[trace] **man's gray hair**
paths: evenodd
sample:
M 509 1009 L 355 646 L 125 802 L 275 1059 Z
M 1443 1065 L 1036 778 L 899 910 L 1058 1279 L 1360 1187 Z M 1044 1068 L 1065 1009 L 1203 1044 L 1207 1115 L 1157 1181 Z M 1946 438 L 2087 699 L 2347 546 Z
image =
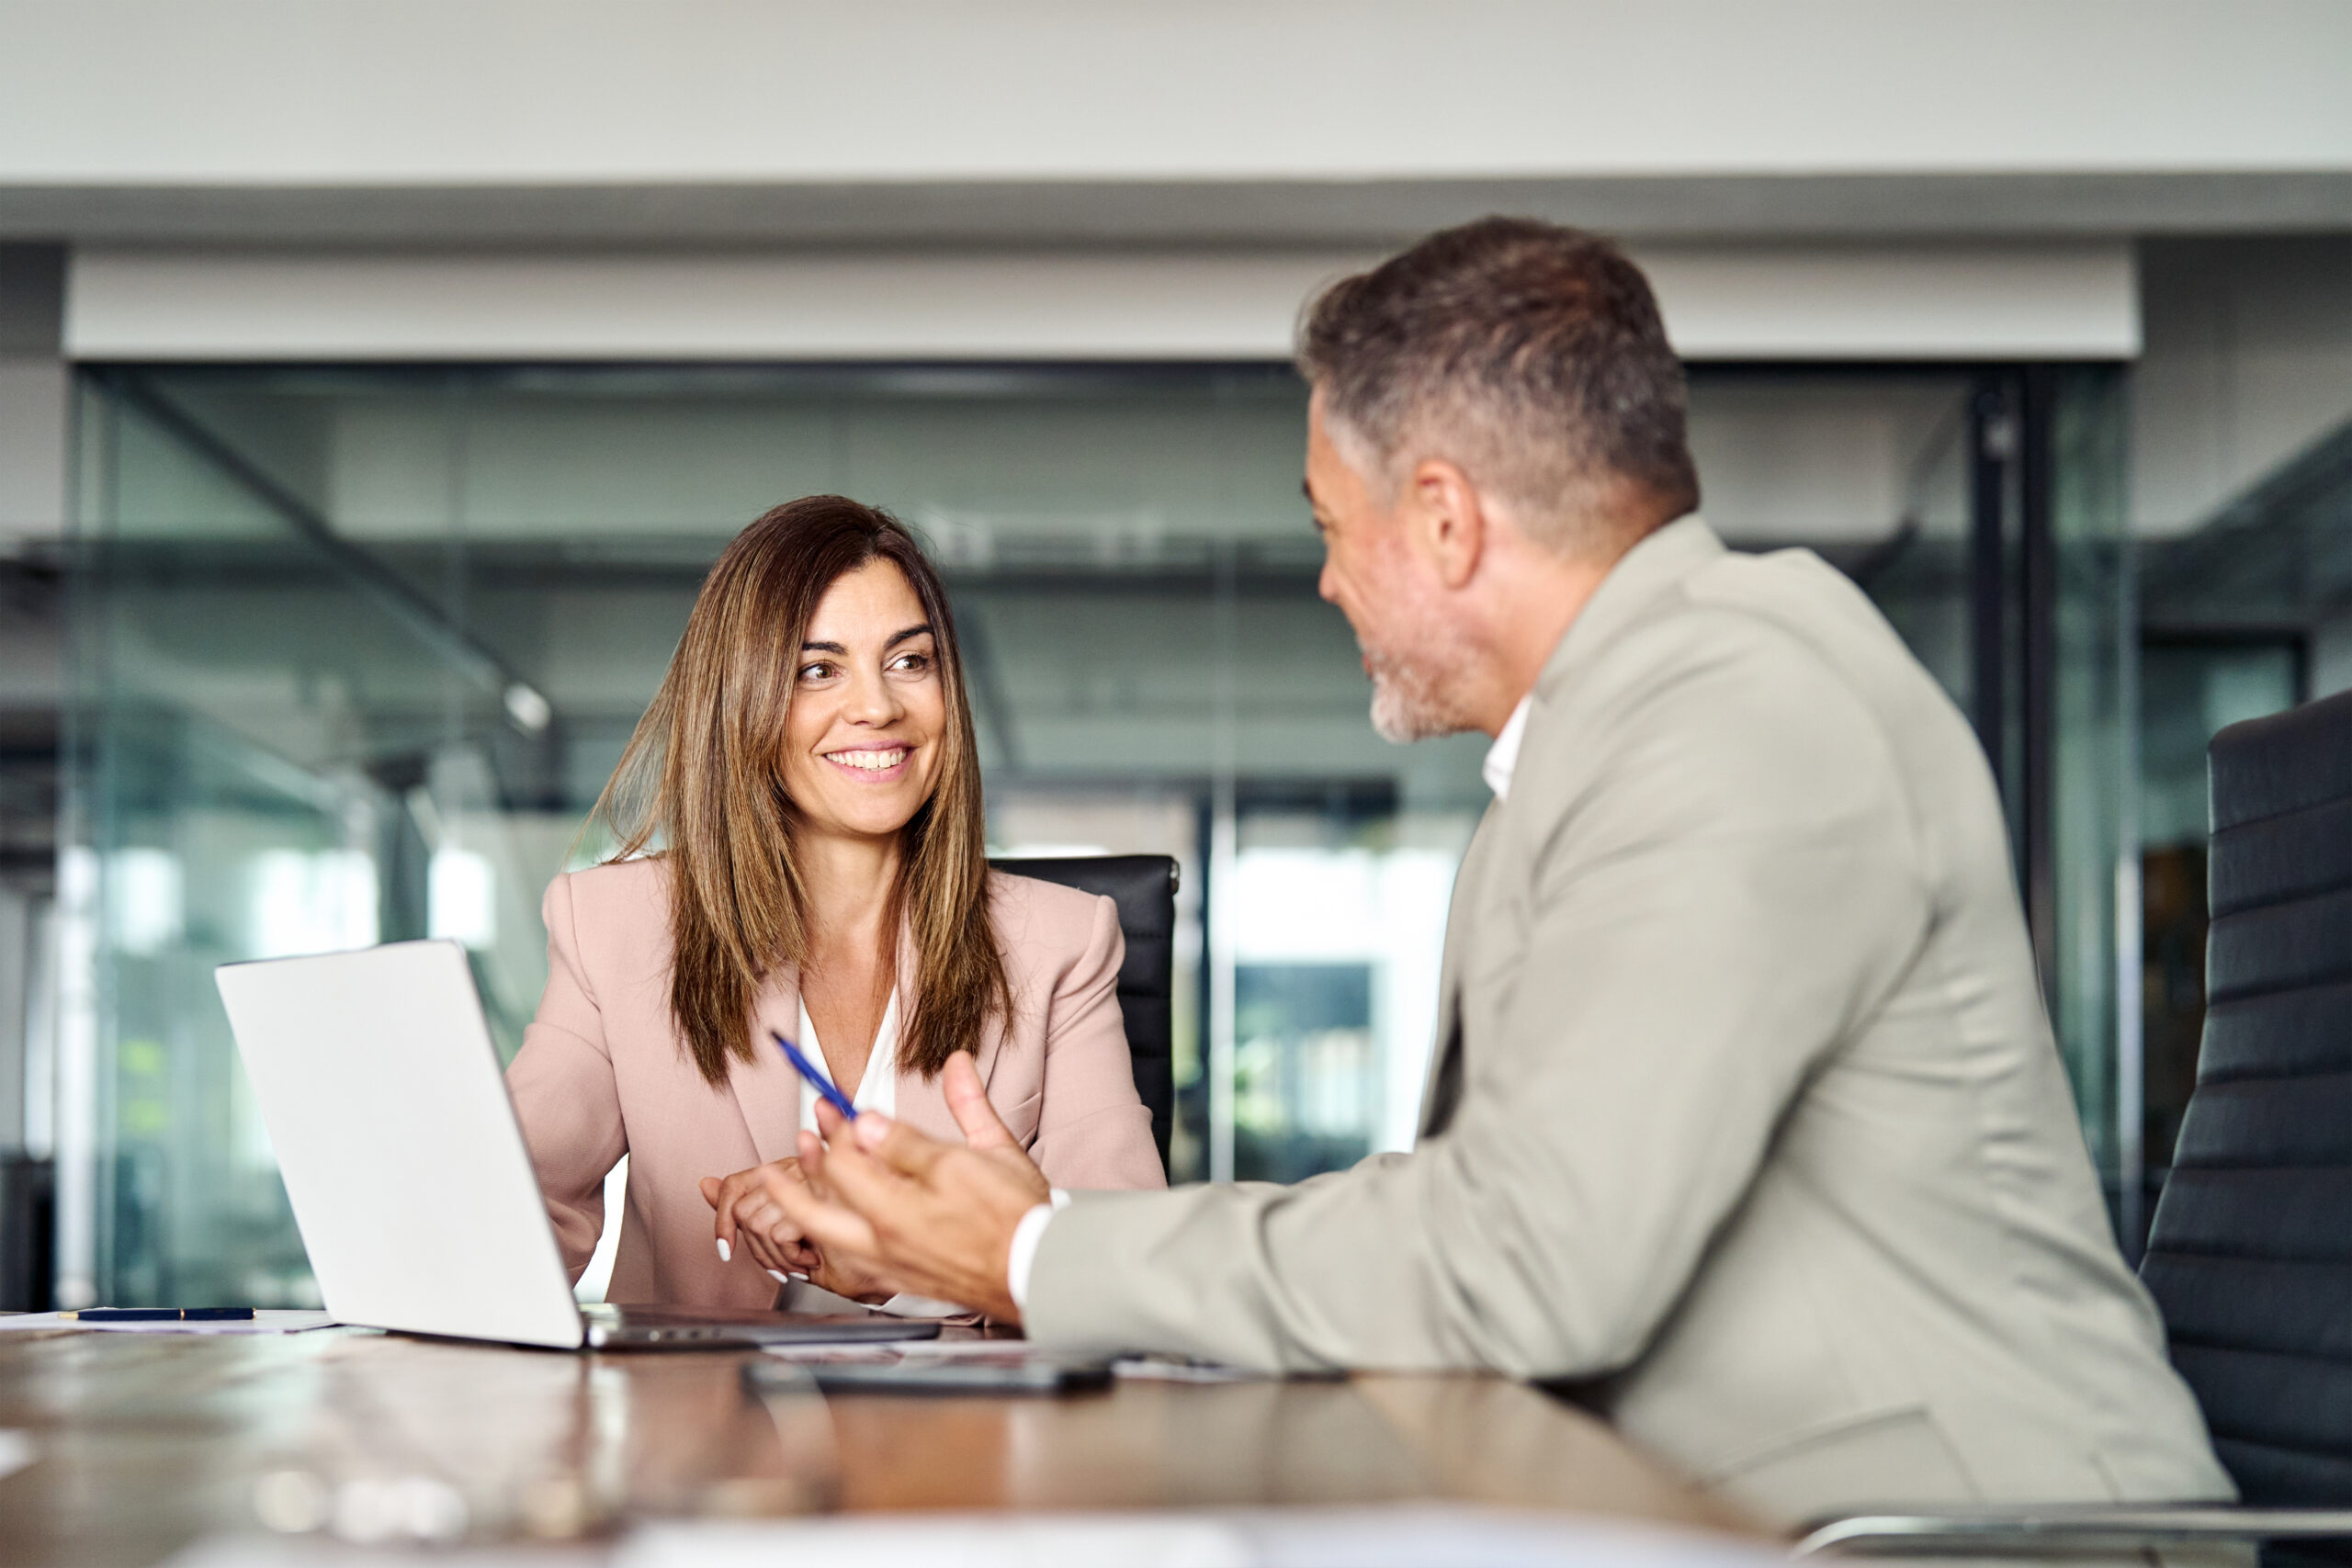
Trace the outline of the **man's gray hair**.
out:
M 1438 457 L 1458 463 L 1476 483 L 1507 500 L 1539 540 L 1568 553 L 1615 555 L 1648 528 L 1697 508 L 1700 490 L 1686 435 L 1687 383 L 1644 274 L 1609 240 L 1537 220 L 1491 218 L 1435 233 L 1370 271 L 1337 280 L 1309 303 L 1299 325 L 1296 362 L 1322 396 L 1327 424 L 1351 463 L 1395 486 L 1402 460 Z

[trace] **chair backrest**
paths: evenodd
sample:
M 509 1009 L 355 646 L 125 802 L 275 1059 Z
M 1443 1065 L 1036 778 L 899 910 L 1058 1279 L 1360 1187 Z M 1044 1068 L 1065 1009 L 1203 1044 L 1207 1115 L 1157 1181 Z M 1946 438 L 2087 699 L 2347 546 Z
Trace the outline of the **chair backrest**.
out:
M 1151 1115 L 1153 1134 L 1163 1168 L 1168 1168 L 1174 1099 L 1172 1070 L 1172 992 L 1177 862 L 1161 854 L 993 860 L 995 869 L 1112 897 L 1126 945 L 1117 988 L 1137 1090 Z
M 2211 826 L 2207 1010 L 2198 1077 L 2141 1271 L 2165 1314 L 2174 1361 L 2199 1398 L 2222 1459 L 2251 1505 L 2352 1506 L 2352 694 L 2222 729 L 2211 747 Z

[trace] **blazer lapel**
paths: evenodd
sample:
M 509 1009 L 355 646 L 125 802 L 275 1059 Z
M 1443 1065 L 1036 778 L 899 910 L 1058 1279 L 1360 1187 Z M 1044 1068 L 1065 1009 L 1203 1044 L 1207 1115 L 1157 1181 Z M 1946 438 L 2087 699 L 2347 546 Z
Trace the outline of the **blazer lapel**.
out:
M 935 1076 L 927 1080 L 906 1065 L 902 1047 L 894 1062 L 896 1116 L 899 1122 L 935 1139 L 956 1144 L 963 1142 L 962 1134 L 945 1103 L 942 1080 Z M 896 974 L 901 1038 L 914 1008 L 920 977 L 919 953 L 910 922 L 901 926 Z M 1001 1052 L 1003 1031 L 992 1025 L 972 1047 L 984 1086 L 989 1082 Z
M 1615 564 L 1554 649 L 1538 678 L 1529 724 L 1530 735 L 1544 723 L 1545 698 L 1572 681 L 1574 668 L 1634 620 L 1655 597 L 1724 553 L 1725 547 L 1702 519 L 1693 513 L 1670 524 L 1644 539 Z M 1490 851 L 1506 803 L 1490 804 L 1464 857 L 1451 899 L 1441 976 L 1437 1030 L 1420 1106 L 1420 1136 L 1441 1133 L 1459 1103 L 1464 1071 L 1462 988 L 1466 963 L 1482 950 L 1475 931 L 1487 901 L 1483 886 Z M 1512 795 L 1521 796 L 1531 784 L 1522 766 Z M 1535 748 L 1522 741 L 1522 760 Z
M 795 1156 L 800 1122 L 800 1081 L 797 1074 L 769 1037 L 771 1029 L 799 1044 L 797 1037 L 799 1004 L 796 974 L 789 965 L 782 965 L 754 1000 L 752 1026 L 753 1054 L 751 1063 L 736 1061 L 729 1073 L 729 1086 L 762 1163 Z
M 1453 1094 L 1441 1095 L 1441 1085 L 1458 1081 L 1461 1022 L 1461 985 L 1465 956 L 1476 949 L 1470 930 L 1478 903 L 1477 887 L 1485 869 L 1487 846 L 1492 841 L 1499 803 L 1490 804 L 1466 848 L 1454 882 L 1442 954 L 1439 1004 L 1436 1030 L 1421 1097 L 1419 1124 L 1422 1137 L 1435 1134 L 1451 1113 Z

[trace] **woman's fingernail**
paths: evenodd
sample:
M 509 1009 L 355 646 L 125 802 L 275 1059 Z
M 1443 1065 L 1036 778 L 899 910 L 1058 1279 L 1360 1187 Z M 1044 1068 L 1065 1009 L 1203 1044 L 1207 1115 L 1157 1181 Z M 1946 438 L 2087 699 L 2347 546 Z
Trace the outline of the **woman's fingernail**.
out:
M 808 1282 L 810 1276 L 797 1271 L 790 1273 L 789 1278 L 801 1282 Z
M 784 1272 L 771 1269 L 763 1270 L 767 1275 L 780 1283 L 789 1283 L 789 1277 Z
M 869 1112 L 861 1116 L 854 1125 L 859 1144 L 869 1149 L 876 1148 L 888 1137 L 889 1123 L 877 1113 Z
M 724 1237 L 716 1239 L 717 1252 L 722 1263 L 731 1263 L 731 1247 Z

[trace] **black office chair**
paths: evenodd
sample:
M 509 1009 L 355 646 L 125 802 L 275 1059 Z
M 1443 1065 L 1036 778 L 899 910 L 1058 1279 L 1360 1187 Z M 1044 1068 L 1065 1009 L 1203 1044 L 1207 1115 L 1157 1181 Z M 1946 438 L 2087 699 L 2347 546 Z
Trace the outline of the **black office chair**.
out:
M 1967 1547 L 2019 1551 L 2247 1540 L 2280 1543 L 2352 1538 L 2352 693 L 2222 729 L 2210 748 L 2211 820 L 2208 1004 L 2197 1078 L 2141 1270 L 2165 1317 L 2172 1359 L 2202 1405 L 2220 1458 L 2238 1483 L 2244 1507 L 2119 1506 L 1855 1517 L 1821 1525 L 1798 1550 L 1888 1552 Z
M 1138 1093 L 1150 1112 L 1154 1139 L 1164 1171 L 1168 1168 L 1173 1108 L 1171 991 L 1178 863 L 1165 855 L 1114 855 L 992 860 L 991 865 L 1001 871 L 1110 897 L 1115 902 L 1126 948 L 1117 988 Z

